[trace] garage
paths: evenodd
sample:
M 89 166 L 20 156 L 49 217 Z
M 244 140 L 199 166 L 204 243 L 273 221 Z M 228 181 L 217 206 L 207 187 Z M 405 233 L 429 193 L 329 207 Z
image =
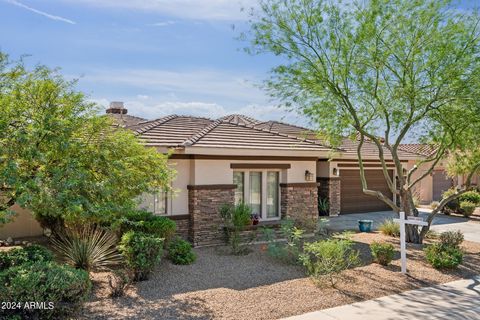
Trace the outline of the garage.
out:
M 359 169 L 355 170 L 341 169 L 340 174 L 341 204 L 341 214 L 355 213 L 379 211 L 391 210 L 391 208 L 383 202 L 373 197 L 363 193 L 361 183 Z M 369 189 L 377 191 L 380 191 L 389 198 L 393 199 L 393 195 L 390 191 L 384 177 L 382 170 L 365 170 L 366 178 Z M 393 170 L 390 170 L 390 176 L 393 177 Z
M 451 178 L 449 178 L 444 170 L 437 170 L 433 171 L 433 193 L 432 197 L 434 201 L 440 201 L 442 198 L 443 192 L 449 189 L 453 186 L 453 182 Z

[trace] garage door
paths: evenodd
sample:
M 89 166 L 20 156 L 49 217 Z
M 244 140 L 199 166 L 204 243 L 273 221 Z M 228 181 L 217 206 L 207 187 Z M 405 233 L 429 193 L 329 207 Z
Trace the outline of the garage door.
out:
M 381 201 L 372 196 L 365 195 L 362 190 L 359 170 L 347 170 L 340 170 L 341 190 L 341 214 L 380 211 L 390 210 L 390 207 Z M 393 196 L 389 189 L 384 177 L 382 170 L 366 170 L 365 173 L 369 189 L 381 192 L 392 200 Z M 393 176 L 393 171 L 389 171 L 392 178 Z
M 449 178 L 443 170 L 435 170 L 433 173 L 433 199 L 434 201 L 438 201 L 442 199 L 442 196 L 443 192 L 449 189 L 453 186 L 453 182 L 451 178 Z

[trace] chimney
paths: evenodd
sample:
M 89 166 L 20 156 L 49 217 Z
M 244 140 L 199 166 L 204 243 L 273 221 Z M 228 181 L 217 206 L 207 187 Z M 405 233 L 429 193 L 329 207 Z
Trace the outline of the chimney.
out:
M 128 110 L 125 108 L 124 107 L 124 103 L 122 102 L 116 101 L 112 101 L 110 104 L 110 106 L 106 111 L 107 114 L 127 114 Z

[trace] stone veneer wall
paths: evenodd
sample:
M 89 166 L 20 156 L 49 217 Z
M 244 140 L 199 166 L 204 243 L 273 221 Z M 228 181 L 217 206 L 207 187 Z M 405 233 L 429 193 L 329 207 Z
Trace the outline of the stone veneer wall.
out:
M 190 218 L 190 239 L 195 246 L 216 245 L 225 243 L 225 235 L 223 229 L 223 223 L 219 211 L 220 207 L 225 204 L 234 204 L 234 190 L 237 186 L 233 184 L 229 185 L 188 185 L 188 203 Z
M 282 218 L 289 217 L 300 222 L 308 223 L 309 220 L 315 222 L 318 218 L 318 188 L 317 183 L 294 183 L 280 184 L 281 192 L 281 214 Z
M 316 179 L 319 183 L 318 192 L 320 198 L 327 198 L 329 202 L 329 216 L 335 216 L 340 214 L 341 206 L 341 188 L 340 190 L 341 185 L 340 178 L 336 177 L 326 178 L 321 177 Z
M 176 215 L 168 216 L 169 218 L 173 220 L 176 224 L 177 229 L 176 230 L 176 234 L 186 240 L 191 240 L 190 237 L 190 217 L 189 213 L 184 215 Z

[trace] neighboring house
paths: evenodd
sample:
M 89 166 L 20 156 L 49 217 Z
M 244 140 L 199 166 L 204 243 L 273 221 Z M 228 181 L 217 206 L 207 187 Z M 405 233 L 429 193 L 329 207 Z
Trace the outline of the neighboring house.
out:
M 159 191 L 154 194 L 146 194 L 141 197 L 140 206 L 160 215 L 165 215 L 176 221 L 180 234 L 188 238 L 196 245 L 216 244 L 222 241 L 221 219 L 217 211 L 224 204 L 246 202 L 261 219 L 261 224 L 276 224 L 281 218 L 290 217 L 297 220 L 314 221 L 318 218 L 318 197 L 328 199 L 330 206 L 329 215 L 388 210 L 388 206 L 375 198 L 363 194 L 360 181 L 357 153 L 358 142 L 347 139 L 337 148 L 331 148 L 319 138 L 316 133 L 308 129 L 276 121 L 263 122 L 241 115 L 230 115 L 215 120 L 199 117 L 171 115 L 150 121 L 128 115 L 122 103 L 114 102 L 107 111 L 117 125 L 134 131 L 147 147 L 154 147 L 160 152 L 175 151 L 168 162 L 178 171 L 172 186 L 172 192 Z M 382 191 L 396 201 L 395 196 L 388 189 L 380 165 L 377 148 L 371 141 L 366 141 L 362 149 L 369 188 Z M 400 152 L 401 161 L 409 168 L 423 155 L 408 150 Z M 398 176 L 390 156 L 386 156 L 390 173 L 393 179 Z M 0 230 L 0 238 L 4 237 L 5 230 L 14 230 L 7 225 Z
M 440 160 L 431 173 L 420 181 L 418 183 L 414 189 L 414 194 L 418 200 L 419 204 L 429 204 L 435 201 L 441 201 L 443 192 L 453 187 L 458 181 L 458 179 L 453 179 L 447 175 L 446 168 L 446 160 Z M 425 158 L 432 156 L 436 150 L 434 147 L 424 144 L 402 144 L 400 147 L 401 149 L 418 155 Z M 420 165 L 416 171 L 412 176 L 412 180 L 413 180 L 426 173 L 430 168 L 431 164 L 427 163 L 426 164 Z M 410 161 L 410 167 L 415 166 L 415 161 Z

